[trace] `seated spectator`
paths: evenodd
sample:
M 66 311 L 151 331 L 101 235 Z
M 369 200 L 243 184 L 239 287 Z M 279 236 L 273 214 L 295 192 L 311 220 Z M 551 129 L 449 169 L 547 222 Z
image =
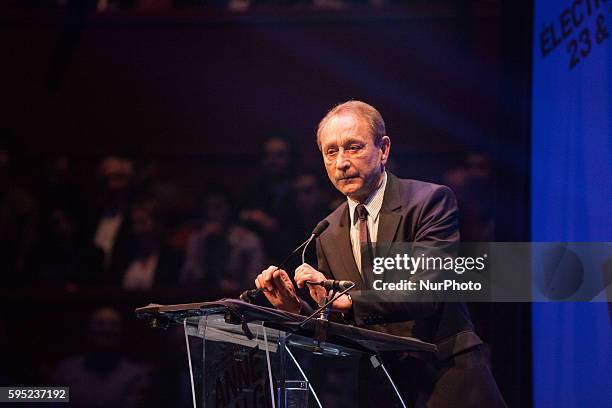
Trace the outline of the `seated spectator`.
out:
M 80 239 L 78 232 L 78 225 L 72 214 L 60 207 L 50 210 L 47 218 L 43 220 L 43 232 L 36 257 L 38 280 L 40 285 L 67 288 L 72 288 L 76 285 L 90 285 L 96 283 L 96 279 L 103 273 L 104 252 L 87 241 Z
M 459 203 L 460 229 L 461 239 L 465 242 L 486 242 L 495 240 L 495 177 L 490 155 L 480 152 L 469 152 L 462 166 L 449 170 L 444 176 L 444 183 L 453 189 Z
M 204 199 L 203 208 L 203 221 L 200 227 L 193 233 L 189 239 L 185 263 L 182 272 L 182 283 L 219 287 L 225 290 L 231 290 L 238 291 L 252 286 L 264 263 L 264 253 L 261 242 L 256 234 L 236 224 L 233 219 L 231 201 L 229 194 L 222 190 L 210 191 Z
M 187 353 L 184 328 L 180 326 L 169 328 L 164 334 L 163 353 L 158 353 L 158 357 L 151 376 L 151 381 L 146 393 L 143 407 L 152 408 L 193 408 L 192 401 L 189 366 L 187 360 Z
M 123 288 L 129 290 L 147 290 L 153 288 L 174 286 L 178 281 L 182 260 L 182 255 L 163 244 L 163 225 L 161 221 L 156 201 L 149 199 L 135 200 L 129 211 L 130 239 L 130 246 L 117 255 L 110 271 L 111 283 L 118 284 Z
M 70 386 L 70 406 L 81 408 L 99 407 L 110 408 L 128 408 L 140 406 L 148 380 L 145 369 L 139 365 L 122 356 L 121 351 L 122 324 L 120 315 L 116 310 L 110 307 L 103 307 L 94 311 L 90 318 L 87 329 L 88 344 L 89 348 L 84 354 L 67 358 L 59 363 L 53 376 L 53 383 L 58 386 Z
M 308 237 L 315 226 L 324 218 L 329 214 L 330 210 L 328 199 L 326 192 L 327 185 L 322 182 L 320 177 L 316 172 L 306 171 L 294 177 L 292 184 L 295 206 L 297 226 L 297 231 L 298 236 Z
M 14 172 L 14 156 L 13 146 L 8 142 L 0 141 L 0 256 L 2 279 L 3 286 L 23 286 L 32 280 L 31 271 L 31 264 L 32 254 L 36 246 L 39 212 L 38 204 L 29 193 L 17 185 Z
M 130 228 L 127 222 L 126 212 L 129 207 L 134 169 L 132 161 L 125 158 L 114 156 L 108 156 L 101 161 L 98 171 L 100 182 L 100 187 L 96 199 L 98 207 L 92 217 L 93 243 L 104 252 L 104 266 L 107 270 L 114 262 L 114 255 L 129 245 L 127 235 Z
M 41 220 L 45 220 L 49 219 L 52 212 L 59 208 L 70 214 L 70 218 L 74 220 L 78 226 L 85 221 L 87 208 L 83 205 L 85 201 L 81 188 L 78 184 L 76 178 L 77 171 L 74 167 L 71 159 L 65 155 L 59 155 L 46 159 L 40 175 L 37 180 L 35 190 L 40 206 Z M 45 225 L 43 221 L 42 232 L 45 233 Z
M 295 204 L 295 213 L 293 227 L 297 246 L 300 240 L 304 240 L 309 236 L 316 225 L 329 214 L 330 210 L 325 192 L 324 185 L 316 172 L 306 171 L 295 177 L 292 183 L 292 187 Z M 307 263 L 313 265 L 317 264 L 316 257 L 316 253 L 312 244 L 311 250 L 307 252 Z M 301 261 L 296 258 L 295 262 L 297 267 Z M 296 268 L 289 268 L 292 270 Z
M 261 168 L 256 182 L 246 189 L 240 212 L 240 221 L 262 237 L 267 252 L 276 262 L 285 257 L 288 252 L 292 250 L 295 239 L 290 233 L 290 227 L 293 217 L 293 205 L 291 197 L 291 183 L 296 162 L 293 146 L 288 139 L 275 136 L 266 140 L 263 146 Z

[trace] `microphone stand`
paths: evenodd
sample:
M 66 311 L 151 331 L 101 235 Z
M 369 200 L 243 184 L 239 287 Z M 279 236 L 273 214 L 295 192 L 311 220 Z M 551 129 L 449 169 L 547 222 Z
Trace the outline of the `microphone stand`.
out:
M 320 304 L 322 304 L 316 311 L 305 319 L 297 328 L 303 328 L 305 324 L 314 318 L 319 313 L 319 317 L 315 319 L 315 332 L 314 339 L 316 344 L 313 350 L 314 353 L 321 353 L 322 350 L 320 346 L 326 339 L 327 333 L 327 329 L 329 325 L 329 315 L 331 311 L 333 302 L 356 286 L 354 282 L 351 286 L 334 295 L 329 300 L 330 294 L 333 289 L 326 290 L 326 295 L 321 299 Z
M 305 263 L 305 252 L 307 247 L 311 242 L 314 239 L 320 235 L 329 225 L 329 221 L 325 220 L 320 221 L 317 225 L 313 230 L 309 238 L 291 252 L 273 271 L 274 272 L 282 268 L 290 259 L 293 255 L 303 248 L 302 253 L 302 263 Z M 263 291 L 263 289 L 251 289 L 243 292 L 239 297 L 239 299 L 248 303 L 253 303 L 254 299 L 256 295 Z
M 308 239 L 307 241 L 306 241 L 302 244 L 303 248 L 301 256 L 302 264 L 306 263 L 305 260 L 305 256 L 306 250 L 311 241 L 315 238 L 315 235 L 313 233 Z M 299 246 L 296 250 L 296 251 L 299 250 L 300 247 Z
M 328 301 L 324 304 L 312 314 L 305 319 L 298 327 L 301 329 L 305 324 L 306 323 L 311 320 L 324 309 L 329 306 L 336 300 L 341 296 L 351 290 L 355 287 L 355 286 L 354 282 L 351 286 L 340 292 L 335 295 L 332 299 Z M 328 293 L 330 292 L 329 290 Z
M 316 237 L 313 233 L 309 238 L 296 248 L 277 266 L 274 268 L 273 272 L 283 268 L 286 263 L 291 259 L 293 255 L 303 248 L 302 255 L 302 260 L 304 264 L 305 252 L 307 247 L 310 242 Z M 248 303 L 252 303 L 255 296 L 264 289 L 251 289 L 243 292 L 239 297 L 239 299 Z

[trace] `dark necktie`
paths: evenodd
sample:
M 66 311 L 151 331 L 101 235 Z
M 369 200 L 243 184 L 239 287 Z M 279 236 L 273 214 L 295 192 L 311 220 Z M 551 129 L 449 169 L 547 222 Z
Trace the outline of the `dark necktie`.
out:
M 368 214 L 367 210 L 363 204 L 359 204 L 356 208 L 356 213 L 358 218 L 359 238 L 361 261 L 361 271 L 362 277 L 367 286 L 370 287 L 373 282 L 372 266 L 373 260 L 373 254 L 372 243 L 368 227 L 367 218 Z

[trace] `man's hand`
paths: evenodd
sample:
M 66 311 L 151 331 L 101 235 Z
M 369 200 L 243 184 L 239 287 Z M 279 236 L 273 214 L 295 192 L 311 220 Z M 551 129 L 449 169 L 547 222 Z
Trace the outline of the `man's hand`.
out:
M 323 274 L 315 269 L 307 263 L 303 263 L 303 264 L 297 267 L 295 271 L 295 276 L 294 278 L 298 288 L 302 288 L 307 282 L 311 282 L 318 283 L 327 279 Z M 314 299 L 317 304 L 320 304 L 320 300 L 326 295 L 326 291 L 323 287 L 314 285 L 308 285 L 310 296 Z
M 295 281 L 298 287 L 301 288 L 308 282 L 312 282 L 319 283 L 327 279 L 323 274 L 315 269 L 307 263 L 304 263 L 295 269 Z M 343 295 L 333 303 L 333 310 L 344 313 L 349 312 L 352 306 L 352 302 L 347 295 Z M 312 298 L 319 304 L 321 299 L 326 295 L 326 290 L 322 286 L 314 285 L 308 285 L 309 291 Z
M 296 313 L 300 313 L 301 304 L 291 280 L 285 271 L 274 266 L 269 267 L 257 276 L 255 282 L 256 288 L 263 289 L 263 293 L 273 306 L 281 310 Z

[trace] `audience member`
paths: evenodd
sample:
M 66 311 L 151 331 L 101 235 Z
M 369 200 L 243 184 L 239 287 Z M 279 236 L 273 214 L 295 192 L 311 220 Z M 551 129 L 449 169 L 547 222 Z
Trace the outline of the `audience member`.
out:
M 264 262 L 265 257 L 261 241 L 255 233 L 244 228 L 235 223 L 233 219 L 231 198 L 227 192 L 221 189 L 209 191 L 203 202 L 203 221 L 201 225 L 191 236 L 188 243 L 186 258 L 182 273 L 182 282 L 197 285 L 219 287 L 225 290 L 238 290 L 251 287 Z
M 94 245 L 86 236 L 84 225 L 88 209 L 83 195 L 74 177 L 75 172 L 70 159 L 64 155 L 49 158 L 37 183 L 36 191 L 40 205 L 40 227 L 39 240 L 34 261 L 36 274 L 38 283 L 44 286 L 67 288 L 72 289 L 76 285 L 94 284 L 97 277 L 101 275 L 104 258 L 102 250 Z
M 141 401 L 148 381 L 145 369 L 139 365 L 123 357 L 121 353 L 122 333 L 122 320 L 120 314 L 114 309 L 110 307 L 102 307 L 94 311 L 89 320 L 87 329 L 88 349 L 84 354 L 67 358 L 59 363 L 53 377 L 53 383 L 59 386 L 70 386 L 70 406 L 77 408 L 92 408 L 96 407 L 113 408 L 125 408 L 138 407 Z
M 323 184 L 318 174 L 311 171 L 304 171 L 297 175 L 292 182 L 292 192 L 294 197 L 295 207 L 295 213 L 292 224 L 293 234 L 296 240 L 295 245 L 296 246 L 310 235 L 314 227 L 331 212 L 330 211 L 327 194 L 323 186 L 327 184 Z M 313 246 L 307 253 L 307 263 L 312 265 L 316 263 L 316 254 Z M 302 261 L 298 257 L 293 260 L 294 268 L 288 267 L 292 272 Z
M 292 185 L 295 204 L 296 223 L 297 235 L 307 237 L 317 223 L 323 219 L 330 211 L 328 199 L 325 189 L 320 177 L 316 172 L 306 171 L 297 175 L 294 179 Z
M 163 226 L 156 201 L 150 198 L 144 198 L 134 201 L 130 208 L 129 215 L 130 232 L 129 230 L 130 245 L 122 249 L 115 257 L 114 262 L 108 275 L 111 279 L 110 283 L 119 285 L 123 288 L 129 290 L 147 290 L 153 288 L 175 286 L 178 281 L 182 260 L 181 254 L 167 247 L 163 241 Z
M 164 336 L 166 341 L 164 347 L 164 353 L 160 353 L 155 365 L 151 378 L 151 383 L 147 390 L 143 406 L 149 408 L 165 408 L 169 407 L 178 408 L 193 408 L 192 402 L 189 367 L 187 359 L 187 355 L 184 330 L 183 326 L 178 326 L 169 329 Z
M 51 214 L 57 209 L 61 209 L 70 215 L 70 218 L 74 220 L 80 227 L 84 221 L 87 214 L 87 209 L 83 205 L 85 198 L 75 178 L 76 171 L 73 167 L 71 159 L 65 155 L 58 155 L 50 158 L 46 160 L 39 178 L 35 183 L 36 187 L 35 190 L 40 206 L 41 220 L 43 220 L 41 233 L 45 233 L 45 227 L 44 220 L 49 219 Z
M 255 183 L 246 189 L 245 196 L 240 213 L 240 220 L 262 237 L 268 254 L 274 259 L 283 258 L 289 250 L 294 240 L 287 225 L 291 225 L 294 206 L 291 195 L 291 181 L 294 173 L 293 167 L 296 163 L 295 153 L 292 145 L 288 139 L 280 137 L 271 137 L 264 143 L 260 174 Z
M 495 240 L 495 185 L 493 169 L 490 158 L 487 154 L 478 152 L 469 152 L 463 165 L 447 172 L 444 177 L 444 183 L 454 190 L 459 204 L 460 228 L 461 237 L 463 242 L 487 242 Z
M 30 262 L 36 245 L 39 214 L 38 206 L 33 197 L 16 183 L 13 171 L 13 156 L 8 144 L 0 144 L 0 259 L 2 263 L 2 281 L 5 286 L 18 286 L 31 282 L 31 266 Z
M 93 243 L 104 252 L 104 266 L 107 270 L 114 262 L 114 256 L 130 244 L 126 238 L 130 229 L 127 220 L 126 211 L 128 211 L 134 170 L 132 160 L 115 156 L 108 156 L 103 159 L 99 166 L 98 173 L 100 180 L 100 188 L 98 192 L 97 205 L 93 218 Z
M 103 264 L 104 256 L 103 251 L 87 240 L 80 239 L 78 222 L 69 212 L 57 206 L 50 212 L 43 221 L 43 233 L 36 252 L 36 271 L 39 284 L 43 286 L 73 289 L 80 285 L 93 285 L 103 272 Z

